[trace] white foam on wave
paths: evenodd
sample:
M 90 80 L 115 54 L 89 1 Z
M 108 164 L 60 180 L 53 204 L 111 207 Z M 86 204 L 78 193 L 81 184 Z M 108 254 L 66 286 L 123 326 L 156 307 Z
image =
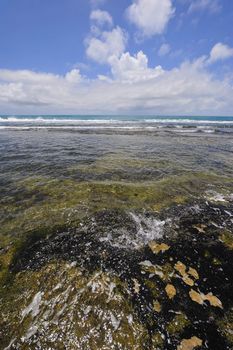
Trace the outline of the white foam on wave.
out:
M 103 125 L 99 126 L 91 125 L 73 126 L 75 125 L 65 126 L 66 125 L 55 126 L 50 126 L 52 125 L 42 126 L 33 125 L 31 126 L 0 126 L 0 130 L 46 130 L 50 129 L 55 130 L 77 130 L 98 129 L 106 129 L 113 130 L 111 129 L 128 130 L 149 130 L 157 130 L 160 128 L 156 127 L 149 127 L 135 126 L 131 126 Z
M 15 124 L 21 124 L 25 123 L 34 124 L 73 124 L 71 125 L 78 124 L 84 125 L 97 124 L 119 124 L 123 125 L 128 124 L 174 124 L 183 125 L 181 124 L 203 125 L 210 125 L 214 124 L 227 125 L 233 125 L 233 120 L 213 120 L 209 119 L 207 120 L 203 119 L 203 120 L 198 119 L 198 120 L 192 118 L 188 119 L 176 118 L 178 119 L 170 118 L 165 118 L 137 119 L 133 119 L 109 118 L 103 119 L 96 117 L 96 119 L 90 118 L 72 117 L 69 118 L 56 116 L 52 117 L 45 117 L 41 116 L 35 117 L 19 117 L 15 116 L 5 117 L 1 116 L 0 119 L 0 123 Z
M 156 123 L 181 124 L 207 124 L 205 125 L 212 124 L 222 124 L 222 125 L 226 124 L 233 125 L 233 120 L 203 120 L 189 119 L 171 119 L 167 118 L 169 119 L 145 119 L 144 122 L 149 123 Z
M 137 229 L 133 232 L 129 231 L 125 228 L 119 229 L 118 227 L 117 231 L 110 232 L 110 231 L 105 232 L 100 239 L 101 242 L 108 242 L 111 246 L 120 248 L 135 249 L 139 249 L 144 246 L 148 244 L 150 241 L 157 240 L 163 237 L 164 233 L 164 226 L 171 220 L 162 221 L 156 218 L 151 216 L 147 217 L 144 215 L 140 215 L 130 212 L 129 215 L 130 218 L 134 223 Z
M 62 118 L 45 118 L 43 117 L 29 118 L 9 117 L 0 117 L 0 123 L 25 123 L 42 124 L 40 123 L 49 124 L 93 124 L 105 124 L 118 123 L 122 123 L 122 121 L 121 120 L 109 119 L 78 119 L 72 118 L 68 119 Z M 127 121 L 127 123 L 130 123 L 134 121 L 132 121 Z

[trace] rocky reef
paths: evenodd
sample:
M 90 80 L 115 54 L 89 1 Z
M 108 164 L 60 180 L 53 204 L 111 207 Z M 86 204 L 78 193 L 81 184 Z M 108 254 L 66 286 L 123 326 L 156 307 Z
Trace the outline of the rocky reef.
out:
M 7 350 L 97 350 L 233 350 L 233 193 L 231 149 L 231 140 L 228 136 L 188 137 L 173 138 L 161 135 L 148 136 L 139 134 L 135 136 L 115 135 L 102 136 L 69 134 L 69 144 L 67 134 L 59 133 L 59 137 L 51 133 L 42 137 L 46 145 L 41 144 L 41 134 L 28 133 L 28 142 L 18 159 L 15 153 L 15 133 L 13 143 L 2 159 L 4 171 L 0 176 L 1 197 L 0 202 L 0 350 Z M 39 152 L 39 159 L 35 159 L 35 149 Z M 19 135 L 20 142 L 26 138 Z
M 90 216 L 85 217 L 76 227 L 57 227 L 49 232 L 29 231 L 15 251 L 7 272 L 2 278 L 1 296 L 0 303 L 2 317 L 0 323 L 0 342 L 3 349 L 172 349 L 204 349 L 219 350 L 232 349 L 233 284 L 233 237 L 232 233 L 233 215 L 233 204 L 230 198 L 223 203 L 210 201 L 195 201 L 186 205 L 174 205 L 158 212 L 116 209 L 101 210 Z

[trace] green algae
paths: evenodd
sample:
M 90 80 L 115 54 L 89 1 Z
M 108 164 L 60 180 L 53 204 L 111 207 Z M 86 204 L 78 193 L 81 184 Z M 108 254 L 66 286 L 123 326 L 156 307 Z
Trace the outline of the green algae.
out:
M 14 186 L 19 187 L 21 191 L 22 201 L 15 203 L 6 198 L 0 205 L 0 209 L 4 212 L 4 218 L 1 223 L 1 235 L 10 234 L 14 236 L 20 233 L 40 227 L 51 227 L 55 222 L 59 225 L 67 223 L 72 226 L 77 225 L 77 222 L 86 215 L 105 209 L 111 209 L 115 208 L 131 210 L 135 209 L 156 210 L 160 210 L 175 204 L 181 204 L 201 195 L 208 189 L 210 183 L 217 186 L 221 181 L 221 187 L 224 180 L 227 187 L 231 181 L 227 178 L 223 179 L 214 174 L 196 173 L 186 175 L 169 177 L 156 181 L 140 183 L 103 181 L 105 182 L 93 182 L 79 181 L 71 179 L 52 179 L 39 177 L 27 178 Z M 32 192 L 37 193 L 37 197 L 41 197 L 39 201 L 31 197 L 29 202 L 23 199 L 28 198 Z
M 4 299 L 0 297 L 0 310 L 3 317 L 0 321 L 0 345 L 6 347 L 13 338 L 20 348 L 32 349 L 38 340 L 45 349 L 51 344 L 56 349 L 65 344 L 67 349 L 79 348 L 86 349 L 106 349 L 112 344 L 118 344 L 120 349 L 144 349 L 148 336 L 147 332 L 139 322 L 130 302 L 122 291 L 127 288 L 118 277 L 96 271 L 91 276 L 70 264 L 54 262 L 37 271 L 28 271 L 17 274 L 12 284 L 5 295 Z M 29 310 L 24 318 L 23 315 L 38 291 L 42 292 L 42 300 L 35 315 Z M 37 326 L 36 340 L 26 338 L 32 326 Z M 50 344 L 50 334 L 55 340 Z M 95 329 L 95 334 L 91 333 Z
M 172 171 L 181 172 L 181 170 L 176 163 L 166 159 L 147 159 L 132 157 L 127 156 L 123 154 L 109 154 L 101 157 L 94 162 L 90 164 L 81 164 L 71 167 L 68 171 L 70 176 L 81 175 L 82 178 L 89 177 L 91 176 L 92 179 L 97 179 L 103 178 L 115 181 L 126 180 L 130 180 L 137 179 L 141 181 L 154 179 L 162 177 L 164 173 L 169 172 L 169 169 L 172 169 Z
M 135 169 L 139 171 L 141 166 L 155 169 L 168 166 L 166 162 L 152 162 L 146 165 L 147 160 L 143 161 L 133 160 L 124 166 L 121 159 L 116 165 L 112 159 L 112 169 L 101 160 L 90 167 L 81 166 L 77 169 L 85 175 L 94 173 L 101 176 L 116 171 L 114 181 L 64 179 L 45 177 L 36 177 L 26 178 L 14 184 L 18 199 L 14 200 L 15 193 L 4 197 L 0 203 L 0 209 L 2 213 L 0 241 L 0 308 L 3 316 L 0 322 L 0 342 L 5 348 L 15 336 L 23 337 L 33 321 L 31 315 L 26 316 L 21 325 L 21 312 L 31 301 L 30 296 L 34 295 L 42 288 L 45 300 L 49 301 L 51 297 L 48 292 L 54 288 L 55 283 L 59 284 L 62 274 L 66 275 L 66 282 L 73 286 L 74 291 L 70 292 L 66 302 L 71 305 L 76 291 L 82 289 L 90 280 L 90 276 L 85 276 L 82 271 L 75 271 L 67 268 L 54 262 L 38 271 L 23 272 L 14 276 L 9 268 L 24 249 L 38 240 L 53 234 L 62 229 L 79 227 L 82 220 L 104 210 L 141 211 L 159 211 L 174 205 L 178 205 L 204 197 L 205 192 L 211 188 L 222 193 L 229 193 L 232 189 L 232 183 L 230 178 L 208 173 L 186 172 L 178 176 L 168 176 L 161 179 L 146 181 L 132 181 L 128 175 Z M 143 349 L 146 344 L 152 343 L 155 349 L 162 347 L 164 340 L 161 334 L 157 331 L 150 340 L 146 329 L 139 321 L 128 298 L 127 285 L 115 277 L 110 279 L 116 285 L 115 293 L 118 297 L 117 301 L 111 301 L 107 304 L 108 295 L 104 292 L 95 296 L 89 289 L 81 299 L 81 305 L 97 305 L 106 315 L 109 310 L 116 316 L 120 309 L 126 317 L 121 317 L 119 331 L 115 330 L 108 315 L 105 326 L 111 331 L 113 341 L 124 349 Z M 101 321 L 92 309 L 83 327 L 77 321 L 84 316 L 83 311 L 77 308 L 77 313 L 74 317 L 75 327 L 73 331 L 77 338 L 83 338 L 93 328 L 98 328 Z M 184 314 L 176 316 L 167 326 L 168 330 L 172 335 L 180 333 L 189 324 Z M 147 278 L 145 284 L 153 300 L 158 300 L 163 308 L 164 291 L 162 292 L 157 283 Z M 89 342 L 87 349 L 106 349 L 106 341 L 100 331 L 98 338 Z M 160 265 L 163 275 L 162 283 L 170 281 L 174 270 L 170 263 L 165 263 Z M 64 318 L 59 319 L 58 324 L 52 325 L 50 331 L 63 336 L 62 330 L 58 327 L 69 319 L 68 313 Z M 232 238 L 230 232 L 224 232 L 219 239 L 231 250 Z M 155 321 L 151 315 L 147 317 L 147 325 L 154 327 Z M 54 306 L 54 313 L 59 314 L 63 309 L 62 304 Z M 20 344 L 22 349 L 34 349 L 34 344 Z M 129 324 L 128 319 L 129 315 L 134 315 L 133 327 Z M 56 342 L 56 349 L 62 348 L 63 344 L 58 338 Z M 47 338 L 43 346 L 55 346 Z M 214 265 L 218 265 L 218 260 L 213 260 Z M 17 330 L 20 323 L 21 331 Z
M 164 343 L 164 339 L 162 335 L 160 334 L 162 333 L 156 332 L 157 333 L 153 334 L 152 339 L 152 349 L 157 350 L 159 350 L 163 348 Z
M 209 262 L 197 251 L 193 255 L 192 241 L 191 237 L 182 232 L 182 223 L 185 223 L 185 229 L 191 230 L 194 240 L 200 240 L 195 249 L 204 252 L 201 241 L 203 236 L 193 232 L 193 220 L 190 216 L 190 211 L 182 207 L 171 216 L 182 214 L 180 225 L 180 242 L 176 240 L 172 243 L 164 239 L 171 247 L 165 254 L 156 255 L 151 252 L 147 245 L 143 251 L 131 254 L 99 244 L 96 238 L 98 234 L 86 237 L 82 230 L 77 237 L 77 230 L 66 232 L 61 227 L 61 232 L 56 235 L 51 235 L 57 232 L 44 232 L 44 238 L 38 246 L 41 232 L 29 232 L 27 239 L 21 247 L 21 253 L 26 253 L 26 264 L 11 274 L 12 278 L 0 290 L 0 310 L 4 316 L 0 326 L 8 336 L 4 335 L 2 342 L 6 347 L 17 336 L 15 343 L 17 348 L 33 349 L 36 342 L 44 347 L 59 348 L 63 345 L 70 349 L 76 348 L 89 349 L 95 348 L 104 349 L 110 348 L 109 339 L 112 339 L 114 346 L 119 345 L 119 349 L 160 349 L 168 344 L 168 336 L 173 345 L 184 338 L 184 334 L 195 327 L 201 332 L 203 325 L 210 328 L 209 319 L 216 316 L 219 321 L 221 310 L 216 311 L 211 309 L 210 305 L 201 308 L 188 297 L 189 288 L 184 284 L 174 283 L 178 293 L 175 299 L 168 300 L 165 291 L 165 285 L 174 282 L 174 263 L 183 260 L 187 267 L 193 266 L 197 267 L 197 258 L 199 262 L 198 271 L 187 269 L 190 273 L 204 277 L 203 284 L 208 283 L 208 291 L 219 286 L 217 282 L 226 271 L 225 265 L 222 272 L 216 268 L 213 275 L 209 269 Z M 151 276 L 146 273 L 141 273 L 140 262 L 150 259 L 154 266 L 160 266 L 161 277 Z M 43 293 L 38 315 L 34 317 L 31 312 L 26 314 L 22 322 L 22 312 L 30 306 L 38 292 Z M 195 219 L 198 223 L 202 215 L 209 221 L 208 213 L 213 213 L 212 208 L 207 204 L 202 204 L 200 210 Z M 219 252 L 209 246 L 211 261 L 217 256 L 224 256 L 225 248 L 217 239 Z M 33 325 L 39 329 L 32 338 L 27 339 L 27 335 Z M 111 211 L 107 211 L 106 217 L 100 214 L 100 220 L 107 220 L 111 219 Z M 140 287 L 136 292 L 132 282 L 134 278 L 139 281 Z M 225 312 L 228 301 L 222 298 L 221 290 L 217 294 L 223 302 Z M 160 303 L 162 309 L 157 313 L 153 306 L 156 301 Z M 48 254 L 54 259 L 59 256 L 60 261 L 45 260 Z M 124 211 L 112 211 L 117 223 L 117 216 Z M 188 238 L 188 243 L 185 247 L 185 255 L 181 249 Z M 86 243 L 91 243 L 90 250 L 86 249 Z M 17 329 L 20 325 L 22 331 L 18 336 Z M 51 342 L 50 336 L 55 337 L 55 341 Z M 207 237 L 213 245 L 213 238 Z M 101 221 L 97 224 L 98 230 L 101 225 Z M 66 247 L 65 252 L 62 248 L 63 243 Z M 66 339 L 72 338 L 72 344 Z M 78 259 L 74 265 L 70 263 Z M 228 284 L 223 286 L 229 290 Z M 173 311 L 176 315 L 171 319 Z M 42 260 L 42 265 L 36 263 Z M 106 339 L 106 333 L 111 338 Z M 51 315 L 46 315 L 52 310 Z M 31 246 L 34 241 L 35 247 Z M 70 262 L 65 263 L 62 259 Z
M 82 219 L 99 211 L 107 209 L 134 210 L 142 210 L 157 211 L 170 206 L 185 203 L 200 196 L 211 186 L 225 188 L 229 190 L 231 182 L 229 178 L 206 173 L 192 173 L 179 176 L 167 177 L 161 180 L 146 182 L 122 182 L 104 181 L 95 182 L 79 181 L 72 179 L 58 179 L 46 177 L 36 176 L 25 179 L 15 183 L 15 189 L 17 194 L 17 201 L 14 200 L 15 192 L 10 196 L 3 197 L 0 204 L 0 208 L 2 214 L 0 237 L 0 272 L 0 280 L 6 278 L 9 265 L 19 247 L 29 234 L 35 235 L 36 230 L 38 234 L 43 236 L 44 232 L 54 231 L 57 226 L 77 227 Z M 225 233 L 221 236 L 223 241 L 228 247 L 232 247 L 231 237 L 229 233 Z M 129 166 L 141 167 L 141 161 L 135 160 L 130 161 Z M 158 166 L 157 162 L 151 161 L 151 166 Z M 120 160 L 116 167 L 122 165 Z
M 219 238 L 228 249 L 233 250 L 233 232 L 232 232 L 225 230 L 220 236 Z
M 185 328 L 186 327 L 190 325 L 190 321 L 189 321 L 187 316 L 183 313 L 179 313 L 181 314 L 177 314 L 173 319 L 167 326 L 167 331 L 168 331 L 170 335 L 180 334 Z
M 161 296 L 161 292 L 159 287 L 158 287 L 157 283 L 149 279 L 146 279 L 145 282 L 146 287 L 147 287 L 155 301 L 158 297 L 158 301 L 160 296 Z
M 233 346 L 233 311 L 232 309 L 225 314 L 223 319 L 217 321 L 218 326 L 220 331 L 224 337 L 226 337 L 229 343 Z

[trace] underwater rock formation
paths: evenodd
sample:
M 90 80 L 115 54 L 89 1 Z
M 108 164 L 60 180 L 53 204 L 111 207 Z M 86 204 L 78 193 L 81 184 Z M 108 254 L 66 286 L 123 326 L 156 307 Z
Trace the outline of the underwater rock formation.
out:
M 151 349 L 171 350 L 192 349 L 231 350 L 232 346 L 233 271 L 232 230 L 233 206 L 231 202 L 224 204 L 200 201 L 187 205 L 173 206 L 158 213 L 116 210 L 104 210 L 84 219 L 76 228 L 65 227 L 40 235 L 30 232 L 15 253 L 1 290 L 0 308 L 3 316 L 0 322 L 0 341 L 3 349 Z

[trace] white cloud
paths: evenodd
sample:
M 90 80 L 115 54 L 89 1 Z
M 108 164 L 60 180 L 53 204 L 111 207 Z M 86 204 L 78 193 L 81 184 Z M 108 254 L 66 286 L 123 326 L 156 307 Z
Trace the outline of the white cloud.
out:
M 87 46 L 86 53 L 88 57 L 95 61 L 99 63 L 107 63 L 110 57 L 114 55 L 115 56 L 120 56 L 125 50 L 126 43 L 127 41 L 127 37 L 124 31 L 120 27 L 116 27 L 111 31 L 105 31 L 101 33 L 99 37 L 92 37 L 87 40 Z
M 5 82 L 3 81 L 12 82 L 27 82 L 27 81 L 36 83 L 37 81 L 47 83 L 51 83 L 49 82 L 56 80 L 54 79 L 59 79 L 59 75 L 55 75 L 50 73 L 38 73 L 33 71 L 25 70 L 13 70 L 1 69 L 0 72 L 0 82 Z
M 205 58 L 201 58 L 193 62 L 185 62 L 179 67 L 169 70 L 164 70 L 160 67 L 149 69 L 147 58 L 141 51 L 136 56 L 130 56 L 127 52 L 119 57 L 110 60 L 112 71 L 114 75 L 112 79 L 104 77 L 100 79 L 88 80 L 80 76 L 79 71 L 72 71 L 63 76 L 35 72 L 26 70 L 20 71 L 0 70 L 0 111 L 7 113 L 81 113 L 93 114 L 102 113 L 123 113 L 139 113 L 181 115 L 193 114 L 210 115 L 231 115 L 233 108 L 233 88 L 231 82 L 214 78 L 205 67 Z
M 194 114 L 199 115 L 231 115 L 233 107 L 233 90 L 232 81 L 214 78 L 213 74 L 208 72 L 206 64 L 207 57 L 203 56 L 192 62 L 185 62 L 180 66 L 171 70 L 165 70 L 161 67 L 149 68 L 147 56 L 141 51 L 134 56 L 125 53 L 118 57 L 113 55 L 109 60 L 112 73 L 112 77 L 101 76 L 97 79 L 89 80 L 81 76 L 78 69 L 74 69 L 63 76 L 59 75 L 22 70 L 13 71 L 0 69 L 0 112 L 21 114 L 26 113 L 59 113 L 114 114 L 119 113 L 123 114 L 132 113 L 182 115 Z
M 65 78 L 68 82 L 76 84 L 76 83 L 80 83 L 83 80 L 79 69 L 72 69 L 72 70 L 68 72 L 65 76 Z
M 207 64 L 211 64 L 217 61 L 222 60 L 229 59 L 227 58 L 233 57 L 233 48 L 229 47 L 229 46 L 222 43 L 217 43 L 212 49 L 210 53 L 209 59 L 207 60 Z
M 104 11 L 97 9 L 98 10 L 93 10 L 90 15 L 90 19 L 95 22 L 98 24 L 96 25 L 103 26 L 105 24 L 112 26 L 113 24 L 113 20 L 110 14 L 106 11 Z
M 60 106 L 60 108 L 69 102 L 71 104 L 75 102 L 72 99 L 72 91 L 77 88 L 78 84 L 83 81 L 78 70 L 75 69 L 69 72 L 64 76 L 55 75 L 50 73 L 42 73 L 26 70 L 15 70 L 17 71 L 0 69 L 0 102 L 7 103 L 7 106 L 11 105 L 24 106 L 34 106 L 40 107 L 54 105 Z
M 188 13 L 191 13 L 201 11 L 207 11 L 211 13 L 216 13 L 220 11 L 221 10 L 221 6 L 219 0 L 192 0 L 190 4 L 188 9 Z
M 149 37 L 154 35 L 163 33 L 169 21 L 172 17 L 175 11 L 172 5 L 172 0 L 133 0 L 133 3 L 127 8 L 126 13 L 129 20 L 138 27 L 142 36 Z
M 169 44 L 163 43 L 165 44 L 162 44 L 158 52 L 159 57 L 160 56 L 163 56 L 167 55 L 170 51 L 171 49 Z
M 121 55 L 121 57 L 112 56 L 109 61 L 111 68 L 112 73 L 115 80 L 119 80 L 123 82 L 130 82 L 132 83 L 140 81 L 145 81 L 157 77 L 163 73 L 163 70 L 160 65 L 152 69 L 148 67 L 148 59 L 146 55 L 141 51 L 134 56 L 131 56 L 128 52 Z

